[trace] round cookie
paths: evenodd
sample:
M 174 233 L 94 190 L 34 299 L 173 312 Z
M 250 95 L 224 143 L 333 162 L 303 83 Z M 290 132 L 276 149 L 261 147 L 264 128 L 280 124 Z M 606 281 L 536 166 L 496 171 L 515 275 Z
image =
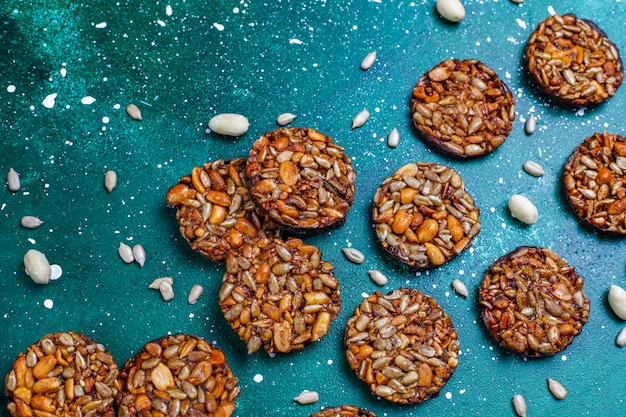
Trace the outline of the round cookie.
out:
M 192 416 L 209 415 L 230 417 L 235 408 L 235 399 L 239 396 L 240 388 L 227 363 L 223 352 L 203 339 L 192 335 L 178 334 L 160 338 L 145 344 L 137 354 L 126 362 L 121 375 L 124 381 L 124 389 L 118 394 L 117 402 L 119 406 L 118 417 L 154 415 L 175 415 Z
M 259 234 L 270 233 L 276 228 L 272 221 L 257 214 L 249 193 L 245 169 L 246 162 L 243 157 L 227 161 L 221 159 L 206 163 L 201 167 L 194 167 L 191 174 L 183 176 L 178 183 L 169 189 L 166 196 L 167 204 L 178 208 L 176 218 L 179 224 L 181 234 L 189 243 L 192 249 L 214 261 L 223 262 L 231 251 L 236 251 L 247 241 L 255 238 Z
M 339 226 L 344 223 L 354 199 L 356 173 L 349 157 L 345 155 L 344 150 L 333 142 L 331 138 L 313 129 L 301 128 L 281 128 L 265 134 L 254 143 L 250 152 L 246 170 L 246 174 L 250 181 L 250 194 L 259 209 L 282 227 L 294 233 L 310 233 Z
M 320 411 L 311 415 L 310 417 L 376 417 L 375 414 L 365 409 L 351 405 L 340 405 L 342 406 L 331 407 L 327 407 Z
M 537 357 L 548 356 L 563 351 L 581 331 L 589 316 L 590 303 L 583 291 L 584 281 L 565 260 L 553 252 L 545 248 L 522 246 L 503 256 L 491 264 L 482 280 L 479 293 L 479 303 L 482 308 L 481 316 L 486 327 L 495 339 L 505 348 L 528 357 Z
M 284 353 L 303 349 L 305 345 L 321 338 L 328 332 L 330 324 L 340 311 L 341 303 L 339 284 L 334 275 L 334 267 L 328 262 L 322 260 L 320 250 L 314 246 L 305 244 L 299 239 L 288 240 L 259 238 L 253 243 L 245 245 L 240 255 L 230 256 L 227 260 L 227 268 L 219 294 L 219 304 L 225 318 L 247 346 L 248 353 L 252 354 L 262 347 L 269 353 L 279 352 Z
M 617 47 L 594 22 L 577 18 L 575 14 L 558 15 L 554 14 L 539 24 L 529 37 L 525 50 L 525 59 L 532 81 L 541 91 L 559 102 L 569 105 L 582 106 L 601 103 L 613 96 L 623 80 L 624 74 L 623 64 Z
M 69 331 L 46 335 L 18 356 L 5 380 L 5 392 L 8 398 L 7 408 L 12 417 L 39 416 L 60 416 L 72 415 L 116 417 L 114 399 L 122 387 L 122 383 L 117 365 L 109 352 L 100 344 L 84 335 Z
M 446 155 L 464 159 L 479 157 L 490 153 L 503 143 L 512 129 L 512 123 L 515 118 L 515 99 L 506 85 L 491 68 L 477 60 L 455 60 L 441 62 L 422 76 L 414 88 L 410 102 L 413 123 L 421 139 L 428 145 Z
M 452 375 L 458 363 L 458 354 L 459 348 L 458 337 L 450 318 L 434 299 L 414 289 L 401 288 L 384 295 L 378 290 L 362 302 L 348 321 L 345 334 L 346 355 L 349 365 L 359 378 L 367 384 L 373 394 L 391 402 L 410 404 L 422 402 L 438 395 L 441 389 Z
M 392 176 L 385 179 L 375 193 L 371 213 L 376 235 L 383 248 L 395 259 L 417 269 L 427 269 L 441 265 L 453 258 L 466 248 L 480 231 L 479 213 L 470 194 L 465 190 L 462 179 L 454 169 L 443 165 L 425 162 L 408 164 L 398 169 Z
M 566 163 L 562 177 L 565 194 L 572 209 L 579 220 L 601 232 L 622 236 L 626 235 L 626 181 L 624 173 L 626 169 L 626 138 L 618 135 L 605 132 L 596 134 L 585 139 L 582 144 L 576 147 Z

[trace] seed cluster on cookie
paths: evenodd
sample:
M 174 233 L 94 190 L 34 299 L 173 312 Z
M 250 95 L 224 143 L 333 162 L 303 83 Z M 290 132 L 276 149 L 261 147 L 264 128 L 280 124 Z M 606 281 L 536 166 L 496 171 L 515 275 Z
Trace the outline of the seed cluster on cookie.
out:
M 584 292 L 584 281 L 567 262 L 558 255 L 548 249 L 531 246 L 522 246 L 501 257 L 491 264 L 484 276 L 480 285 L 479 298 L 482 319 L 487 329 L 502 346 L 514 352 L 531 357 L 549 356 L 564 350 L 581 331 L 589 316 L 590 303 Z
M 619 135 L 605 132 L 595 134 L 587 138 L 579 145 L 575 149 L 567 161 L 563 173 L 562 180 L 567 200 L 579 220 L 601 232 L 621 236 L 626 235 L 626 189 L 625 183 L 626 159 L 626 138 Z
M 589 20 L 580 19 L 574 14 L 559 15 L 555 14 L 542 21 L 530 35 L 525 48 L 525 59 L 532 81 L 540 90 L 560 103 L 580 106 L 602 103 L 615 94 L 624 77 L 624 70 L 621 58 L 617 47 L 595 23 Z
M 333 407 L 327 407 L 320 411 L 312 414 L 311 413 L 310 417 L 376 417 L 375 414 L 363 408 L 351 405 L 346 404 L 342 405 Z
M 392 257 L 412 267 L 426 269 L 442 265 L 466 249 L 480 230 L 479 211 L 470 195 L 465 189 L 460 175 L 452 168 L 439 164 L 424 162 L 406 164 L 397 170 L 393 175 L 385 179 L 375 193 L 373 200 L 372 219 L 375 225 L 375 232 L 380 244 Z
M 413 123 L 421 139 L 435 149 L 447 155 L 459 158 L 476 158 L 492 152 L 503 143 L 512 129 L 512 123 L 515 118 L 515 99 L 506 85 L 490 67 L 475 59 L 467 60 L 445 60 L 438 64 L 421 77 L 413 90 L 410 105 Z

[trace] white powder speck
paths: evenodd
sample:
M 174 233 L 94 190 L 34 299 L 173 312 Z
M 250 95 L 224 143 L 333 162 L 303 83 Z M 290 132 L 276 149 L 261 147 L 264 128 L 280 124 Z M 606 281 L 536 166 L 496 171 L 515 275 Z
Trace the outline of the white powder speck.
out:
M 195 317 L 194 313 L 190 313 L 189 316 L 190 319 L 193 319 Z
M 476 46 L 480 46 L 481 45 L 479 41 L 478 40 L 475 44 Z
M 367 293 L 363 292 L 361 294 L 362 298 L 368 298 L 369 296 Z
M 35 245 L 33 244 L 37 244 L 36 243 L 35 239 L 30 238 L 26 239 L 32 244 Z
M 296 38 L 293 38 L 289 40 L 289 43 L 292 44 L 296 44 L 300 45 L 304 43 L 300 40 Z
M 102 118 L 102 122 L 106 124 L 109 123 L 110 120 L 108 116 L 107 118 L 106 116 Z
M 96 24 L 95 27 L 100 29 L 105 28 L 107 27 L 107 23 L 106 22 L 103 22 Z
M 7 92 L 12 93 L 16 91 L 16 86 L 14 85 L 9 85 L 7 88 Z
M 526 22 L 525 22 L 522 20 L 518 18 L 519 19 L 516 19 L 517 24 L 523 29 L 526 29 L 527 27 Z
M 507 224 L 503 222 L 501 225 L 501 226 L 504 230 L 505 228 L 506 230 Z
M 52 299 L 46 299 L 44 302 L 44 306 L 49 309 L 52 309 L 54 304 Z
M 446 392 L 445 397 L 449 400 L 453 399 L 452 398 L 452 393 L 450 392 Z
M 157 24 L 162 27 L 164 27 L 166 25 L 165 22 L 159 19 L 158 21 L 157 19 Z
M 434 289 L 438 288 L 437 287 L 437 284 L 433 284 L 432 287 Z
M 567 360 L 567 356 L 566 355 L 562 355 L 561 358 L 562 361 L 566 361 Z
M 58 94 L 54 93 L 45 97 L 45 98 L 42 103 L 44 107 L 48 108 L 49 109 L 53 108 L 55 104 L 55 100 Z
M 328 359 L 327 363 L 328 365 L 332 365 L 333 364 L 333 360 L 332 359 Z
M 116 109 L 116 110 L 121 108 L 120 104 L 116 104 L 112 107 L 115 109 Z
M 505 76 L 508 80 L 509 79 L 511 78 L 511 75 L 508 71 L 506 73 L 505 71 Z
M 263 375 L 259 374 L 256 374 L 253 378 L 254 381 L 258 383 L 262 382 L 264 378 Z
M 578 109 L 576 113 L 576 117 L 577 116 L 581 117 L 584 116 L 586 108 L 582 107 L 583 108 Z
M 172 8 L 169 4 L 166 8 L 166 14 L 167 16 L 171 16 L 173 12 L 172 9 Z
M 495 212 L 495 208 L 493 207 L 492 207 L 489 209 L 491 213 L 494 213 Z
M 459 275 L 464 275 L 464 270 L 460 270 L 458 271 Z
M 499 184 L 503 184 L 504 182 L 503 178 L 501 176 L 498 181 Z
M 548 13 L 552 16 L 556 14 L 556 12 L 552 5 L 551 5 L 549 6 L 548 7 Z
M 60 71 L 59 71 L 62 77 L 66 77 L 67 73 L 67 70 L 65 68 L 61 68 Z
M 460 393 L 461 395 L 465 393 L 466 391 L 466 389 L 462 389 L 459 391 L 459 395 Z
M 238 7 L 234 7 L 236 8 L 233 8 L 233 13 L 237 14 L 238 12 L 239 14 L 240 9 Z
M 82 104 L 89 105 L 95 102 L 97 100 L 93 97 L 89 96 L 86 96 L 82 98 L 81 101 Z
M 218 31 L 222 31 L 224 30 L 224 26 L 221 24 L 217 23 L 213 23 L 213 27 L 215 27 Z

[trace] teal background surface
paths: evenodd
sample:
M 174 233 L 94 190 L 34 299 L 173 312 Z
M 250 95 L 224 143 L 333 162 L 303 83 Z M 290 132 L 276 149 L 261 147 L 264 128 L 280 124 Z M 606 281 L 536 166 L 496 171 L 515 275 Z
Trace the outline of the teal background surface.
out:
M 580 226 L 567 207 L 560 189 L 560 173 L 569 154 L 586 136 L 606 130 L 624 135 L 625 86 L 605 104 L 594 108 L 564 108 L 551 105 L 529 85 L 521 60 L 526 37 L 550 12 L 573 13 L 596 22 L 625 54 L 626 50 L 626 2 L 615 0 L 526 1 L 521 7 L 507 0 L 464 1 L 467 18 L 458 24 L 447 23 L 436 13 L 433 0 L 293 1 L 220 0 L 118 1 L 3 1 L 0 10 L 0 172 L 4 176 L 11 166 L 21 175 L 22 189 L 16 193 L 0 187 L 0 376 L 8 372 L 15 357 L 46 333 L 69 329 L 86 334 L 108 347 L 120 366 L 147 342 L 168 333 L 188 332 L 205 338 L 224 350 L 242 389 L 234 416 L 307 416 L 325 406 L 349 403 L 368 408 L 379 416 L 514 416 L 511 399 L 517 392 L 525 396 L 531 416 L 626 416 L 624 371 L 626 352 L 613 343 L 624 323 L 611 312 L 605 297 L 611 284 L 625 285 L 626 240 L 602 237 Z M 274 119 L 284 111 L 298 115 L 293 126 L 313 127 L 333 137 L 353 159 L 357 172 L 357 198 L 344 227 L 307 238 L 335 265 L 343 297 L 342 310 L 326 337 L 300 352 L 270 357 L 263 352 L 250 356 L 221 315 L 216 299 L 224 269 L 191 251 L 178 232 L 173 210 L 165 206 L 165 192 L 182 176 L 207 160 L 245 156 L 254 140 L 277 127 Z M 379 269 L 390 278 L 384 292 L 407 285 L 433 296 L 449 313 L 459 334 L 462 353 L 457 370 L 438 397 L 416 406 L 400 406 L 377 399 L 351 372 L 344 357 L 342 340 L 345 323 L 364 295 L 380 289 L 368 278 L 368 269 Z M 563 354 L 529 361 L 500 349 L 485 331 L 478 316 L 477 287 L 490 262 L 521 245 L 543 245 L 565 257 L 586 280 L 585 290 L 592 303 L 589 323 Z M 460 173 L 481 211 L 482 230 L 469 249 L 443 267 L 419 275 L 388 259 L 377 246 L 369 219 L 370 200 L 381 181 L 404 163 L 429 160 L 450 165 Z M 476 58 L 491 66 L 515 93 L 518 114 L 511 134 L 500 148 L 482 159 L 461 162 L 433 153 L 418 140 L 410 123 L 408 103 L 413 86 L 425 71 L 447 58 Z M 32 247 L 63 268 L 63 277 L 45 286 L 36 285 L 24 274 L 22 257 Z M 247 115 L 251 129 L 241 138 L 221 137 L 206 131 L 209 118 L 224 111 Z M 528 227 L 510 216 L 506 204 L 511 193 L 526 194 L 539 208 L 539 222 Z M 119 242 L 144 245 L 148 256 L 144 267 L 123 264 L 116 253 Z M 167 304 L 147 284 L 160 276 L 173 276 L 176 297 Z M 546 377 L 560 380 L 570 392 L 566 399 L 557 402 L 547 390 Z M 319 391 L 320 402 L 302 407 L 292 399 L 304 389 Z M 547 173 L 541 178 L 530 177 L 521 168 L 527 158 L 542 163 Z M 366 254 L 364 265 L 349 264 L 340 251 L 350 245 Z M 23 215 L 38 215 L 45 223 L 37 230 L 26 230 L 18 224 Z M 118 172 L 118 186 L 110 195 L 103 187 L 104 172 L 110 168 Z M 363 127 L 350 131 L 351 119 L 365 107 L 372 115 Z M 458 277 L 471 289 L 469 300 L 456 295 L 450 285 Z M 206 288 L 197 305 L 187 305 L 187 295 L 194 283 Z M 375 50 L 379 58 L 368 72 L 358 68 L 363 56 Z M 524 133 L 524 121 L 531 112 L 537 117 L 538 129 L 531 137 Z M 142 110 L 143 122 L 131 120 L 123 109 L 132 102 Z M 386 147 L 386 135 L 396 126 L 401 140 L 396 150 Z M 48 95 L 57 94 L 52 109 L 42 105 Z M 7 416 L 6 399 L 0 399 L 3 416 Z M 82 104 L 83 97 L 95 97 L 93 104 Z

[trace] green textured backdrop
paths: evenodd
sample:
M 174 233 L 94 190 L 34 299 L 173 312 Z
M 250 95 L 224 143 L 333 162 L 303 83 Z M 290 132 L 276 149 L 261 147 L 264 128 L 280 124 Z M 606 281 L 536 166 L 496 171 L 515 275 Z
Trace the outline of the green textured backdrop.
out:
M 186 332 L 202 336 L 224 350 L 242 388 L 235 416 L 307 416 L 325 406 L 349 403 L 363 406 L 382 416 L 513 416 L 511 397 L 518 392 L 526 397 L 531 416 L 626 416 L 623 372 L 626 356 L 613 342 L 623 323 L 610 312 L 605 296 L 611 283 L 625 286 L 626 241 L 601 237 L 580 227 L 564 203 L 558 181 L 566 158 L 581 140 L 599 130 L 624 134 L 625 86 L 607 104 L 591 109 L 564 109 L 551 106 L 531 89 L 520 62 L 525 41 L 538 22 L 548 16 L 551 5 L 561 14 L 572 12 L 596 22 L 625 53 L 626 49 L 626 3 L 619 0 L 566 0 L 553 3 L 531 0 L 520 7 L 506 0 L 465 1 L 467 18 L 457 25 L 444 22 L 434 9 L 434 1 L 415 0 L 331 1 L 116 1 L 4 1 L 0 8 L 0 168 L 3 177 L 11 166 L 21 175 L 22 189 L 14 194 L 0 187 L 0 375 L 7 373 L 15 356 L 48 332 L 70 329 L 87 334 L 105 345 L 121 365 L 150 340 L 168 333 Z M 342 286 L 343 309 L 326 337 L 301 352 L 271 358 L 262 352 L 249 356 L 221 315 L 215 299 L 224 269 L 192 252 L 179 236 L 173 213 L 164 203 L 165 192 L 179 177 L 207 160 L 245 156 L 256 137 L 276 128 L 275 117 L 284 111 L 297 114 L 295 126 L 313 127 L 333 137 L 352 158 L 358 173 L 356 202 L 343 228 L 305 239 L 321 248 L 324 257 L 333 263 Z M 342 353 L 343 326 L 364 295 L 378 289 L 368 278 L 367 269 L 379 269 L 391 278 L 384 291 L 408 285 L 431 295 L 449 312 L 458 331 L 462 349 L 458 369 L 438 397 L 416 406 L 399 406 L 376 399 L 350 370 Z M 491 261 L 520 245 L 546 246 L 565 257 L 585 279 L 591 306 L 590 320 L 565 353 L 539 360 L 526 360 L 497 348 L 478 320 L 477 285 Z M 417 161 L 434 161 L 450 165 L 460 172 L 481 211 L 482 230 L 469 249 L 447 265 L 418 276 L 385 258 L 375 243 L 369 220 L 369 204 L 380 182 L 402 164 Z M 516 95 L 518 116 L 508 140 L 490 156 L 461 163 L 431 152 L 417 139 L 410 125 L 408 102 L 413 85 L 426 70 L 446 58 L 477 58 L 494 68 Z M 23 271 L 22 256 L 33 247 L 64 268 L 62 277 L 46 286 L 34 285 Z M 206 132 L 207 119 L 220 112 L 242 112 L 252 124 L 242 138 L 221 138 Z M 539 221 L 531 227 L 511 218 L 505 204 L 512 193 L 523 193 L 538 205 Z M 123 264 L 116 253 L 119 241 L 144 245 L 148 258 L 144 267 Z M 146 286 L 156 277 L 174 276 L 176 297 L 168 304 Z M 546 377 L 559 379 L 569 390 L 568 398 L 559 402 L 547 391 Z M 366 253 L 364 265 L 349 264 L 339 249 L 351 245 Z M 547 173 L 541 178 L 530 177 L 520 168 L 527 158 L 542 163 Z M 319 391 L 320 402 L 304 407 L 292 401 L 303 389 Z M 23 215 L 36 215 L 46 222 L 37 231 L 20 228 L 19 220 Z M 372 116 L 362 128 L 350 132 L 350 119 L 365 107 Z M 104 171 L 117 170 L 119 185 L 110 195 L 103 188 Z M 472 291 L 468 300 L 456 295 L 449 285 L 454 278 L 461 278 Z M 189 289 L 198 282 L 206 288 L 199 302 L 191 307 L 186 300 Z M 374 49 L 379 57 L 369 72 L 359 69 L 361 58 Z M 539 124 L 534 136 L 524 135 L 523 122 L 532 111 Z M 142 108 L 143 122 L 132 121 L 123 109 L 132 102 Z M 400 146 L 388 149 L 385 137 L 396 126 L 401 134 Z M 58 94 L 51 109 L 41 104 L 49 94 Z M 80 103 L 87 95 L 96 99 L 91 105 Z M 0 401 L 5 416 L 6 399 Z

